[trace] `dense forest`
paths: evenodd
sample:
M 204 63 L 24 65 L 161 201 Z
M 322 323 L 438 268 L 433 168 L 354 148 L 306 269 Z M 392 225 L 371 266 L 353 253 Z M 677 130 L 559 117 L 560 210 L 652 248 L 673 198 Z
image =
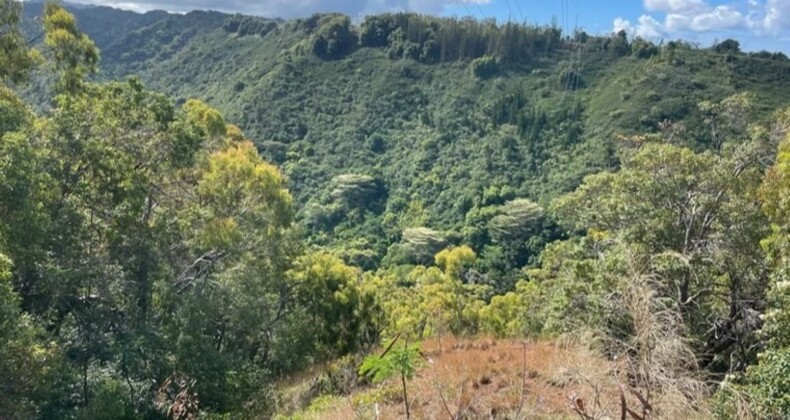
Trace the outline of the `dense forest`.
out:
M 465 18 L 438 18 L 406 13 L 369 16 L 357 24 L 337 13 L 287 21 L 212 12 L 138 14 L 109 8 L 0 1 L 0 418 L 88 419 L 313 418 L 328 401 L 375 388 L 352 403 L 358 418 L 378 418 L 379 404 L 399 400 L 405 417 L 429 417 L 407 385 L 428 358 L 419 343 L 449 336 L 581 345 L 612 368 L 596 377 L 591 371 L 548 381 L 561 394 L 564 386 L 592 383 L 592 394 L 574 396 L 563 414 L 524 410 L 527 372 L 524 367 L 521 395 L 512 405 L 485 408 L 485 418 L 579 417 L 584 418 L 788 418 L 790 407 L 790 60 L 782 53 L 741 51 L 737 41 L 725 40 L 705 49 L 682 41 L 654 43 L 622 33 L 600 36 L 560 28 Z M 308 372 L 318 372 L 294 398 L 283 384 Z M 481 412 L 450 410 L 442 390 L 439 397 L 450 418 L 483 418 Z

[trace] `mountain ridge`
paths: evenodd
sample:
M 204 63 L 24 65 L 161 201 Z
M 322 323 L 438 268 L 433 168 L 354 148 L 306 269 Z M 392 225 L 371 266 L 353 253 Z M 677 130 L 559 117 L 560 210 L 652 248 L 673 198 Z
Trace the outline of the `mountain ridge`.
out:
M 134 74 L 150 86 L 183 101 L 194 96 L 217 108 L 255 140 L 261 154 L 282 168 L 301 210 L 300 216 L 314 244 L 340 248 L 341 255 L 372 253 L 374 259 L 362 265 L 376 267 L 401 239 L 403 228 L 423 225 L 439 231 L 468 232 L 448 239 L 454 243 L 470 243 L 479 251 L 492 244 L 489 239 L 475 240 L 474 213 L 519 197 L 543 203 L 578 186 L 585 175 L 618 167 L 619 137 L 660 132 L 669 121 L 695 128 L 683 141 L 697 149 L 707 147 L 698 102 L 717 101 L 746 90 L 755 94 L 759 122 L 769 119 L 773 111 L 790 104 L 790 60 L 781 53 L 744 53 L 727 41 L 703 50 L 679 41 L 658 45 L 639 39 L 629 40 L 622 33 L 598 38 L 582 32 L 563 36 L 558 28 L 401 14 L 372 16 L 356 26 L 345 15 L 327 14 L 287 21 L 203 11 L 180 14 L 153 12 L 142 14 L 103 7 L 72 10 L 82 27 L 102 51 L 101 78 L 120 79 Z M 334 179 L 344 173 L 371 176 L 384 184 L 387 202 L 378 208 L 352 207 L 331 197 Z M 405 208 L 414 208 L 413 221 L 397 215 Z M 25 8 L 28 23 L 37 11 Z M 35 83 L 33 91 L 47 92 Z

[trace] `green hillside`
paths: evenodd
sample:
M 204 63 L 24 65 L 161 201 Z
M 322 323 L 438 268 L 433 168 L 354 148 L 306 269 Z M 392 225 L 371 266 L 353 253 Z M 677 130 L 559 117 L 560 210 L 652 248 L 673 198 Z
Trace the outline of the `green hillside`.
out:
M 790 418 L 790 60 L 781 53 L 742 52 L 734 39 L 701 50 L 685 42 L 652 43 L 625 35 L 564 34 L 558 27 L 398 14 L 371 16 L 356 24 L 338 13 L 286 21 L 211 12 L 137 14 L 108 8 L 0 1 L 0 418 L 82 419 L 433 418 L 558 418 L 709 419 Z
M 756 95 L 756 119 L 765 120 L 777 109 L 790 104 L 790 60 L 778 53 L 745 54 L 723 43 L 712 49 L 697 49 L 683 43 L 671 42 L 658 46 L 639 40 L 630 43 L 617 34 L 609 38 L 591 37 L 583 33 L 563 34 L 557 29 L 402 15 L 381 16 L 354 26 L 344 16 L 328 15 L 286 22 L 211 12 L 171 15 L 160 12 L 137 14 L 100 7 L 72 9 L 84 29 L 102 51 L 101 78 L 117 79 L 136 74 L 149 86 L 167 93 L 182 101 L 196 96 L 222 111 L 228 120 L 240 126 L 256 143 L 261 153 L 283 169 L 313 243 L 336 247 L 346 259 L 372 269 L 389 253 L 386 263 L 415 262 L 389 246 L 399 241 L 404 228 L 428 227 L 439 232 L 452 232 L 449 243 L 467 243 L 480 252 L 493 243 L 475 225 L 486 209 L 516 198 L 527 198 L 544 204 L 557 195 L 573 190 L 585 175 L 617 166 L 618 136 L 658 132 L 663 122 L 682 123 L 690 129 L 682 141 L 699 149 L 709 144 L 698 103 L 719 100 L 744 90 Z M 332 197 L 333 179 L 343 173 L 370 176 L 381 185 L 380 197 L 359 197 L 364 203 L 347 203 Z M 514 269 L 532 259 L 524 254 L 515 261 L 494 261 L 503 270 Z M 473 68 L 488 58 L 493 70 L 475 75 Z M 316 49 L 325 37 L 334 45 L 331 55 Z M 35 4 L 25 8 L 29 17 L 37 15 Z

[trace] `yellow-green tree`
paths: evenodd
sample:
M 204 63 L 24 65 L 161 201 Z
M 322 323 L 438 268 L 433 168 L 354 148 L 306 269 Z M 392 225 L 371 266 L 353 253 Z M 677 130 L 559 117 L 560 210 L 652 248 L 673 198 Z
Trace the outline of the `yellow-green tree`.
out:
M 59 76 L 58 91 L 63 92 L 75 92 L 82 87 L 85 77 L 96 73 L 98 69 L 99 52 L 92 40 L 79 30 L 75 17 L 58 4 L 53 2 L 48 2 L 45 6 L 43 18 L 45 33 L 44 42 L 53 55 L 55 69 Z
M 228 141 L 215 146 L 218 150 L 206 150 L 202 158 L 197 159 L 194 171 L 179 172 L 180 177 L 165 205 L 162 223 L 173 217 L 179 225 L 173 233 L 182 237 L 170 246 L 177 250 L 170 263 L 176 271 L 170 281 L 174 288 L 166 288 L 161 298 L 173 300 L 177 305 L 165 304 L 162 308 L 173 317 L 174 327 L 166 336 L 178 344 L 175 349 L 177 371 L 196 379 L 201 403 L 218 410 L 227 410 L 240 405 L 252 389 L 249 384 L 261 382 L 264 365 L 273 370 L 288 366 L 288 353 L 295 350 L 277 340 L 284 321 L 292 311 L 286 273 L 300 249 L 291 229 L 294 216 L 291 197 L 278 170 L 262 160 L 251 142 Z M 187 109 L 184 118 L 192 118 Z M 212 145 L 209 137 L 203 145 Z
M 195 99 L 190 99 L 184 104 L 183 109 L 189 122 L 199 130 L 200 135 L 210 138 L 214 138 L 225 135 L 229 131 L 234 133 L 233 137 L 236 141 L 243 139 L 243 135 L 237 127 L 233 126 L 227 126 L 222 115 L 217 110 L 210 107 L 202 101 Z
M 488 304 L 480 309 L 481 331 L 499 337 L 516 337 L 533 336 L 540 333 L 543 325 L 542 317 L 540 312 L 541 306 L 541 290 L 536 282 L 521 281 L 516 284 L 516 290 L 502 295 L 493 296 Z
M 466 283 L 463 277 L 463 272 L 474 264 L 476 257 L 473 251 L 467 246 L 442 250 L 434 257 L 438 267 L 417 266 L 402 274 L 389 273 L 380 278 L 375 278 L 373 288 L 377 293 L 387 315 L 388 323 L 386 332 L 391 335 L 402 333 L 410 337 L 418 339 L 428 336 L 435 336 L 450 333 L 458 335 L 473 334 L 479 329 L 479 312 L 483 305 L 483 298 L 489 291 L 488 287 Z
M 373 293 L 362 289 L 360 283 L 362 274 L 359 269 L 346 265 L 342 260 L 329 254 L 320 252 L 306 255 L 299 258 L 289 275 L 294 297 L 303 313 L 303 318 L 299 324 L 292 325 L 310 338 L 310 345 L 315 346 L 319 349 L 318 353 L 328 356 L 336 356 L 355 351 L 365 346 L 377 342 L 382 315 Z

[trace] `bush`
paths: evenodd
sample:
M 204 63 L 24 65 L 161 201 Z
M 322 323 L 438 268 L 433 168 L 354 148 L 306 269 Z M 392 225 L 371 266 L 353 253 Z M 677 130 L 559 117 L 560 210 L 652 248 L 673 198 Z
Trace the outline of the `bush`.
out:
M 81 420 L 132 420 L 141 418 L 130 405 L 128 399 L 128 389 L 126 385 L 117 380 L 106 377 L 100 379 L 92 388 L 94 389 L 88 404 L 77 411 L 76 419 Z
M 248 36 L 257 36 L 261 37 L 265 36 L 276 29 L 278 25 L 276 21 L 261 18 L 237 14 L 226 18 L 222 26 L 222 27 L 227 33 L 236 34 L 241 37 Z
M 470 67 L 473 75 L 482 79 L 493 77 L 501 70 L 500 60 L 496 57 L 488 55 L 472 60 Z
M 642 59 L 646 59 L 657 55 L 659 51 L 657 47 L 652 43 L 641 38 L 636 38 L 632 43 L 631 48 L 632 54 L 638 58 Z
M 386 190 L 380 181 L 368 175 L 352 174 L 344 174 L 334 177 L 331 183 L 333 187 L 331 191 L 330 195 L 335 202 L 349 209 L 371 209 L 376 208 L 383 203 L 386 198 Z
M 558 80 L 559 85 L 562 89 L 569 90 L 576 90 L 582 88 L 586 86 L 585 82 L 581 75 L 577 71 L 577 70 L 571 67 L 567 67 L 561 71 Z
M 721 42 L 714 45 L 713 48 L 714 51 L 721 54 L 736 54 L 741 52 L 739 42 L 735 40 L 731 39 L 726 40 Z
M 447 245 L 447 240 L 444 234 L 428 228 L 421 227 L 405 229 L 402 234 L 402 249 L 408 261 L 403 261 L 412 263 L 431 264 L 433 261 L 434 255 Z
M 357 43 L 357 38 L 351 29 L 351 24 L 349 18 L 345 16 L 331 16 L 327 21 L 321 23 L 314 37 L 312 48 L 314 54 L 323 59 L 336 59 L 340 58 L 353 49 Z

